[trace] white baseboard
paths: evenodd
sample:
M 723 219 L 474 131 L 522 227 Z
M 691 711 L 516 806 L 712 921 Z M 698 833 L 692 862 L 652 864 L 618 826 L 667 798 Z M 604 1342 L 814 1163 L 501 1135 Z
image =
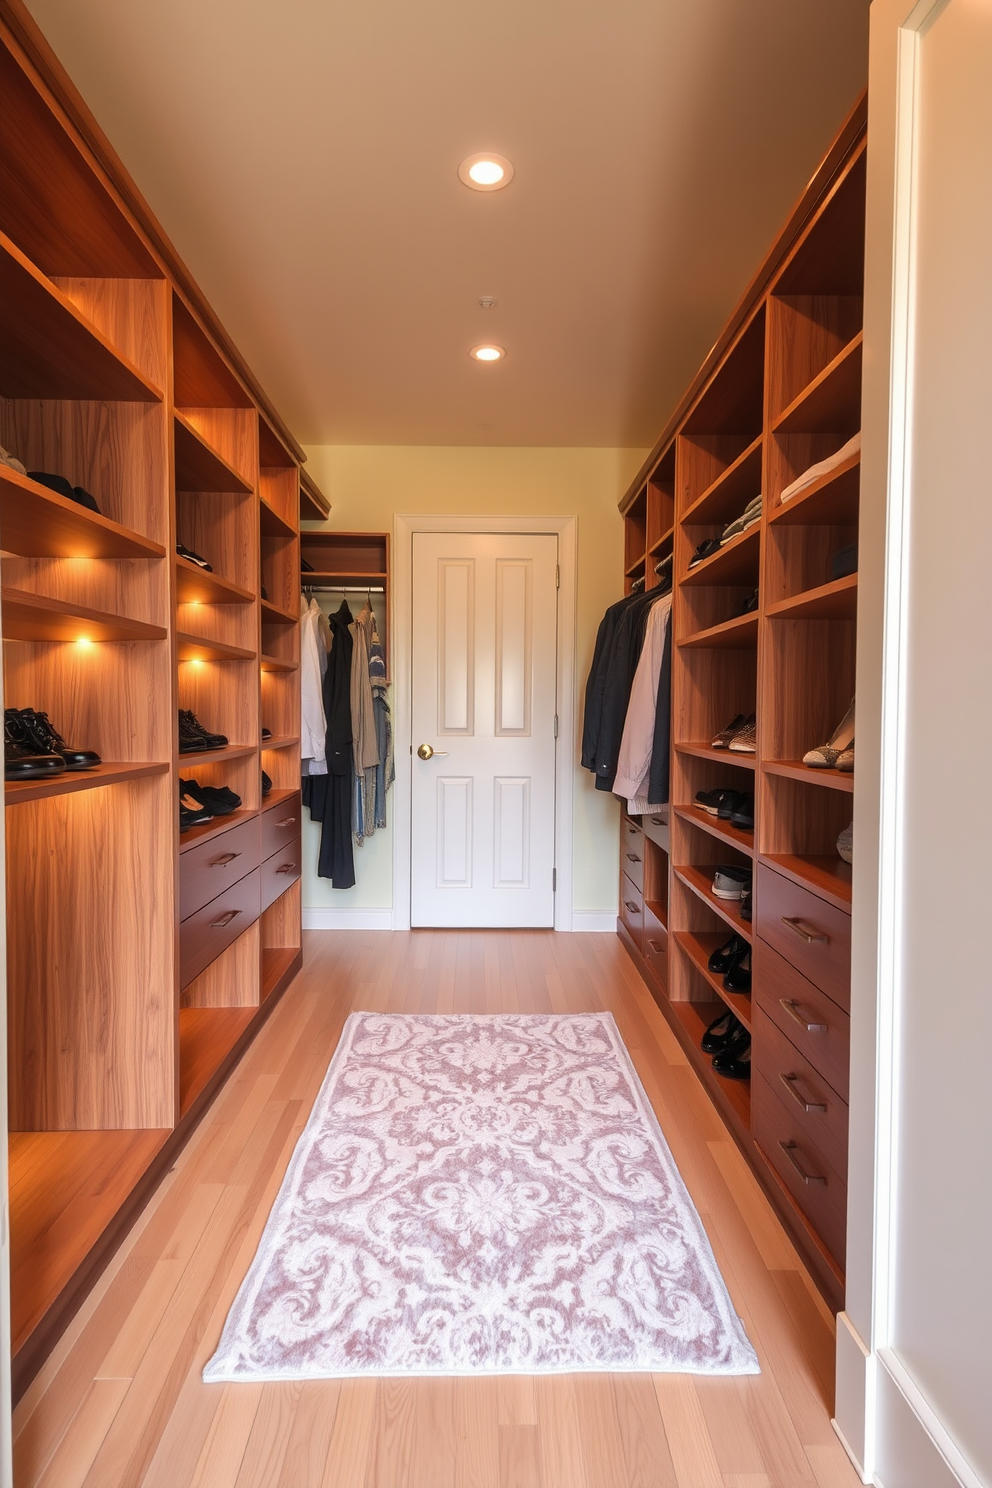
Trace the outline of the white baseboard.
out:
M 884 1347 L 878 1351 L 877 1398 L 878 1413 L 874 1469 L 877 1488 L 913 1488 L 924 1483 L 930 1488 L 988 1488 L 988 1482 L 966 1460 L 944 1424 L 894 1351 Z
M 874 1380 L 874 1362 L 867 1347 L 846 1311 L 837 1314 L 836 1335 L 835 1414 L 831 1423 L 864 1484 L 872 1482 L 864 1467 L 870 1456 L 867 1443 L 868 1423 L 874 1419 L 874 1407 L 871 1393 Z
M 573 912 L 571 928 L 572 932 L 594 933 L 616 933 L 617 921 L 617 915 L 615 911 L 607 912 Z
M 393 914 L 391 909 L 339 909 L 323 906 L 302 909 L 302 925 L 304 930 L 393 930 Z

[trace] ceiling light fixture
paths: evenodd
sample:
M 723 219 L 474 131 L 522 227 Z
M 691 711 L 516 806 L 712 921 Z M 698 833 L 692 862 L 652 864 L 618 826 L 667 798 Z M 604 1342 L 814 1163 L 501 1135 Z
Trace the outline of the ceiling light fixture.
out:
M 470 354 L 475 360 L 485 363 L 492 363 L 502 360 L 505 355 L 505 350 L 501 347 L 495 345 L 487 344 L 475 346 L 471 349 Z
M 465 158 L 458 169 L 459 179 L 469 188 L 480 191 L 492 191 L 501 189 L 509 184 L 514 174 L 514 168 L 507 158 L 492 152 L 481 152 Z

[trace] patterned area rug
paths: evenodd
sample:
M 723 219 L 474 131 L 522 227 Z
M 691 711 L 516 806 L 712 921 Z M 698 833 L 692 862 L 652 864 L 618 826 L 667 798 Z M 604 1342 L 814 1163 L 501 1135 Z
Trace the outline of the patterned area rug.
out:
M 757 1358 L 736 1315 L 700 1221 L 610 1014 L 451 1016 L 354 1014 L 349 1019 L 204 1380 L 255 1381 L 379 1375 L 633 1371 L 747 1374 L 759 1372 Z

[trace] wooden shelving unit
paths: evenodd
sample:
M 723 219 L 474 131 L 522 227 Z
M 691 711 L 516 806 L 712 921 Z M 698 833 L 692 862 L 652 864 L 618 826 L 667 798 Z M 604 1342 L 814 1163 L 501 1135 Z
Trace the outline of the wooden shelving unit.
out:
M 388 533 L 347 532 L 324 530 L 305 530 L 301 535 L 301 558 L 311 566 L 300 574 L 303 587 L 327 590 L 356 591 L 345 596 L 361 605 L 361 589 L 366 586 L 374 607 L 388 672 L 390 668 L 389 632 L 390 610 L 390 541 Z
M 0 150 L 0 442 L 30 469 L 56 474 L 93 495 L 98 513 L 5 466 L 0 468 L 0 533 L 5 705 L 45 710 L 70 743 L 99 751 L 100 766 L 47 779 L 6 781 L 7 895 L 11 1248 L 14 1268 L 14 1387 L 21 1394 L 213 1095 L 302 963 L 299 875 L 263 881 L 270 856 L 296 853 L 299 808 L 275 821 L 266 813 L 299 799 L 300 507 L 325 515 L 327 503 L 301 469 L 303 457 L 120 166 L 105 170 L 101 143 L 86 135 L 86 110 L 64 77 L 48 77 L 0 22 L 0 63 L 6 128 Z M 240 808 L 179 835 L 179 779 L 234 789 Z M 176 713 L 184 707 L 233 742 L 220 749 L 179 755 Z M 209 941 L 215 902 L 228 892 L 240 896 L 235 930 Z M 176 554 L 177 541 L 205 557 L 212 573 Z M 260 795 L 263 760 L 276 782 L 270 797 Z
M 836 1002 L 838 1019 L 846 1019 L 851 870 L 834 845 L 852 816 L 853 774 L 804 766 L 803 754 L 827 741 L 855 693 L 855 636 L 858 586 L 855 560 L 859 511 L 860 453 L 854 452 L 785 503 L 780 494 L 808 469 L 840 452 L 860 427 L 865 186 L 865 105 L 861 102 L 623 501 L 625 588 L 640 573 L 652 583 L 650 525 L 674 527 L 672 758 L 669 858 L 650 869 L 648 824 L 621 817 L 621 847 L 644 835 L 642 891 L 634 874 L 622 873 L 619 932 L 701 1078 L 833 1306 L 843 1306 L 843 1253 L 819 1234 L 794 1175 L 783 1162 L 767 1100 L 751 1105 L 749 1082 L 722 1079 L 698 1045 L 709 1022 L 729 1007 L 753 1035 L 752 1069 L 778 1096 L 777 1049 L 750 1008 L 757 999 L 772 1017 L 783 1005 L 784 985 L 801 998 L 805 987 Z M 708 956 L 733 931 L 751 943 L 752 994 L 733 993 L 707 969 Z M 742 832 L 695 806 L 696 793 L 722 787 L 755 796 L 755 832 Z M 719 900 L 712 891 L 713 871 L 721 862 L 753 869 L 752 919 L 744 922 L 736 902 Z M 664 976 L 647 933 L 647 882 L 667 865 Z M 738 714 L 757 716 L 757 751 L 751 757 L 713 748 L 709 741 Z M 690 569 L 698 545 L 717 538 L 761 494 L 761 520 Z M 779 1032 L 789 1040 L 795 1030 L 784 1015 Z M 758 590 L 757 608 L 741 614 Z M 845 1206 L 846 1190 L 831 1201 Z

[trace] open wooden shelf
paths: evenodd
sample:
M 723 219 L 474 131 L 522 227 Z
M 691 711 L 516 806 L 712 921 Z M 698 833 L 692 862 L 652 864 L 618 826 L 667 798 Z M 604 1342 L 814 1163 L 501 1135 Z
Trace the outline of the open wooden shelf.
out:
M 681 525 L 698 525 L 725 522 L 740 514 L 749 502 L 761 489 L 762 438 L 760 434 L 702 493 L 681 517 Z
M 677 806 L 673 808 L 675 815 L 718 840 L 736 848 L 748 856 L 754 856 L 754 833 L 735 827 L 726 819 L 722 820 L 712 816 L 701 808 L 694 805 L 688 806 Z
M 259 504 L 260 516 L 260 528 L 263 535 L 278 537 L 296 537 L 296 528 L 271 507 L 264 498 L 260 498 Z
M 643 554 L 635 560 L 625 570 L 624 576 L 629 578 L 639 576 L 644 573 L 646 560 Z
M 46 278 L 4 234 L 0 232 L 0 395 L 12 398 L 161 403 L 164 394 L 141 374 L 50 280 Z
M 262 654 L 259 659 L 260 670 L 264 672 L 292 672 L 298 670 L 298 664 L 270 655 Z
M 672 545 L 674 537 L 674 527 L 672 525 L 660 535 L 650 547 L 648 551 L 648 556 L 656 556 Z
M 304 587 L 314 585 L 383 586 L 390 576 L 384 572 L 338 571 L 324 571 L 304 572 L 301 577 Z
M 181 604 L 193 603 L 246 605 L 254 602 L 255 596 L 251 591 L 220 577 L 214 573 L 205 571 L 189 560 L 177 554 L 175 558 L 177 602 Z
M 836 855 L 761 854 L 761 859 L 781 873 L 829 902 L 839 909 L 850 912 L 852 901 L 852 866 Z
M 262 798 L 261 807 L 262 812 L 275 808 L 295 799 L 298 793 L 298 787 L 278 788 L 274 787 L 269 794 Z
M 30 592 L 3 585 L 2 592 L 3 633 L 5 640 L 18 640 L 34 642 L 112 642 L 157 641 L 166 639 L 167 632 L 164 627 L 53 599 Z
M 263 753 L 267 751 L 276 750 L 280 750 L 292 747 L 298 744 L 299 740 L 298 736 L 274 736 L 270 738 L 265 738 L 261 740 L 260 747 Z
M 9 806 L 60 795 L 71 794 L 140 778 L 169 773 L 170 765 L 166 762 L 105 762 L 87 771 L 65 771 L 53 777 L 19 781 L 5 780 L 5 804 Z
M 262 624 L 274 624 L 282 626 L 293 626 L 298 624 L 300 616 L 292 611 L 281 608 L 262 598 L 261 602 Z
M 694 757 L 713 761 L 720 764 L 754 771 L 756 767 L 756 755 L 750 754 L 731 753 L 728 749 L 715 749 L 706 742 L 695 742 L 675 743 L 673 747 L 680 753 Z
M 757 586 L 760 546 L 761 524 L 759 519 L 719 550 L 684 573 L 681 579 L 682 586 L 713 585 L 738 585 L 752 581 Z
M 827 619 L 856 620 L 858 576 L 856 572 L 842 578 L 803 592 L 769 606 L 765 612 L 768 617 L 774 619 Z
M 200 751 L 179 752 L 178 757 L 179 772 L 182 777 L 186 766 L 192 762 L 200 762 L 204 763 L 238 759 L 257 753 L 256 746 L 250 745 L 229 745 L 219 748 Z
M 176 631 L 176 649 L 177 659 L 182 662 L 197 661 L 221 662 L 247 660 L 253 660 L 257 654 L 251 650 L 205 639 Z
M 769 517 L 769 523 L 776 525 L 849 525 L 858 522 L 860 499 L 860 476 L 861 454 L 858 450 L 839 465 L 785 503 L 775 506 Z
M 0 465 L 0 537 L 4 551 L 25 557 L 125 559 L 158 559 L 166 556 L 164 546 L 74 502 L 6 466 Z
M 300 483 L 300 520 L 326 521 L 331 512 L 331 503 L 319 488 L 313 478 L 305 468 L 301 468 L 299 473 Z
M 671 1001 L 670 1006 L 675 1017 L 681 1024 L 694 1051 L 694 1064 L 706 1084 L 716 1088 L 736 1119 L 743 1134 L 748 1134 L 750 1123 L 750 1082 L 730 1080 L 719 1076 L 712 1068 L 711 1060 L 699 1047 L 699 1043 L 709 1024 L 725 1010 L 725 1003 L 721 1000 L 709 1002 Z
M 253 488 L 179 410 L 174 410 L 175 463 L 175 485 L 177 491 L 212 492 L 250 494 Z
M 724 987 L 722 977 L 716 975 L 709 970 L 707 962 L 711 953 L 726 943 L 729 937 L 721 932 L 681 931 L 675 933 L 673 938 L 699 973 L 707 982 L 722 1002 L 730 1009 L 750 1033 L 752 1026 L 752 1011 L 750 994 L 733 992 Z
M 257 812 L 245 809 L 237 809 L 226 815 L 213 818 L 209 821 L 192 827 L 180 834 L 179 845 L 180 855 L 191 848 L 221 834 L 226 830 L 258 815 Z M 183 755 L 183 760 L 191 757 Z
M 179 1046 L 180 1118 L 184 1115 L 229 1055 L 257 1014 L 256 1007 L 219 1007 L 215 1008 L 181 1008 L 179 1012 Z
M 10 1282 L 12 1351 L 16 1354 L 72 1280 L 171 1134 L 167 1129 L 11 1132 L 9 1139 L 10 1238 Z
M 754 611 L 742 616 L 737 616 L 684 638 L 678 642 L 679 647 L 690 648 L 745 650 L 752 649 L 756 646 L 758 630 L 758 613 Z
M 804 784 L 815 785 L 853 794 L 854 788 L 854 772 L 842 772 L 832 768 L 806 766 L 801 760 L 763 760 L 760 767 L 766 773 L 800 781 Z
M 712 881 L 715 865 L 710 865 L 707 871 L 691 865 L 674 867 L 675 875 L 731 927 L 750 942 L 752 938 L 751 924 L 742 919 L 739 910 L 739 901 L 719 899 L 712 891 Z
M 863 332 L 859 332 L 803 390 L 773 422 L 772 427 L 776 435 L 794 432 L 809 433 L 854 433 L 860 425 Z
M 272 992 L 281 980 L 289 971 L 300 952 L 298 948 L 263 948 L 260 989 L 260 997 L 263 1002 Z

